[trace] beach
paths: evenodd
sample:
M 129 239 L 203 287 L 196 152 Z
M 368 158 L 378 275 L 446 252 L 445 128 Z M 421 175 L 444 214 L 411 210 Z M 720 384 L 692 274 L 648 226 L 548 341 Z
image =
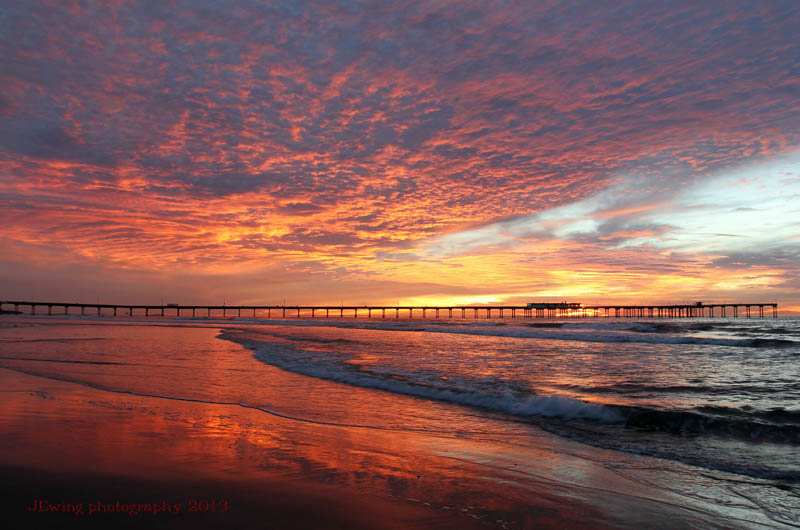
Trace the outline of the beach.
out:
M 4 316 L 0 328 L 0 466 L 3 476 L 3 511 L 6 517 L 40 528 L 129 527 L 182 528 L 790 528 L 797 523 L 798 491 L 788 467 L 789 478 L 759 477 L 589 443 L 506 411 L 448 397 L 407 390 L 421 385 L 366 354 L 344 356 L 345 351 L 375 351 L 375 340 L 412 341 L 420 350 L 458 346 L 465 334 L 339 327 L 317 323 L 154 321 Z M 281 344 L 346 363 L 343 373 L 316 364 L 317 376 L 291 368 Z M 367 374 L 380 372 L 399 387 L 366 381 Z M 421 354 L 419 370 L 444 381 L 457 379 L 427 371 Z M 275 363 L 265 362 L 266 351 L 274 351 Z M 267 334 L 270 345 L 253 346 Z M 350 372 L 363 379 L 344 379 Z

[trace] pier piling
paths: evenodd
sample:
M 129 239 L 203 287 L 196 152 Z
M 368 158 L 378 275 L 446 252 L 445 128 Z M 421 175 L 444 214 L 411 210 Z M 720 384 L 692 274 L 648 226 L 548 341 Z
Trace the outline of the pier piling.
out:
M 156 314 L 163 317 L 172 314 L 171 309 L 175 310 L 175 316 L 181 317 L 183 311 L 190 311 L 193 319 L 204 310 L 207 319 L 220 312 L 225 319 L 230 309 L 240 318 L 250 313 L 254 319 L 260 314 L 272 319 L 272 310 L 279 311 L 282 318 L 319 318 L 323 312 L 325 318 L 344 318 L 357 319 L 361 317 L 386 319 L 388 311 L 394 311 L 394 318 L 399 319 L 407 314 L 408 319 L 432 317 L 438 319 L 443 317 L 442 311 L 446 311 L 446 318 L 452 319 L 458 314 L 462 320 L 521 318 L 529 319 L 542 318 L 626 318 L 649 319 L 684 318 L 778 318 L 778 304 L 774 302 L 744 303 L 641 305 L 592 305 L 547 303 L 518 306 L 511 305 L 475 306 L 337 306 L 311 305 L 306 306 L 200 305 L 131 305 L 40 301 L 0 301 L 0 310 L 11 306 L 15 314 L 27 309 L 29 314 L 36 315 L 39 308 L 47 309 L 39 313 L 54 316 L 53 307 L 64 307 L 63 315 L 69 316 L 71 308 L 78 308 L 83 317 L 90 311 L 99 316 L 111 314 L 116 317 L 127 310 L 127 315 L 133 317 L 138 311 L 146 317 Z

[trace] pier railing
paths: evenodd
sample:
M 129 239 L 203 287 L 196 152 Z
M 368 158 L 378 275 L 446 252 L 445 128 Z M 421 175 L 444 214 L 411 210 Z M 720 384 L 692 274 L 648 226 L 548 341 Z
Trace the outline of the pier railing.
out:
M 370 306 L 366 305 L 332 306 L 296 305 L 188 305 L 170 304 L 164 305 L 77 303 L 9 300 L 0 302 L 0 314 L 130 316 L 190 317 L 195 318 L 243 317 L 258 318 L 329 318 L 432 319 L 553 318 L 753 318 L 778 317 L 778 303 L 764 303 L 677 304 L 665 305 L 611 305 L 539 304 L 520 306 L 509 305 L 427 306 Z

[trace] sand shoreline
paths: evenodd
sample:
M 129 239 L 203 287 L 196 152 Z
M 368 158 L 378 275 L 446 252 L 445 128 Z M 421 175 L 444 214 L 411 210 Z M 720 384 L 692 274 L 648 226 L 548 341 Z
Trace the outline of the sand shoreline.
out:
M 47 436 L 41 436 L 26 430 L 14 430 L 9 421 L 4 422 L 0 475 L 3 479 L 3 512 L 37 527 L 80 528 L 110 525 L 126 528 L 152 524 L 166 528 L 216 528 L 237 527 L 274 528 L 486 528 L 483 514 L 441 506 L 422 498 L 382 495 L 351 484 L 343 484 L 314 468 L 303 472 L 256 466 L 238 473 L 223 469 L 232 463 L 206 426 L 193 425 L 179 436 L 209 441 L 201 445 L 209 465 L 199 469 L 194 455 L 181 464 L 169 453 L 171 444 L 158 442 L 149 447 L 136 442 L 125 447 L 127 454 L 111 462 L 106 447 L 98 446 L 97 431 L 124 430 L 135 439 L 153 437 L 151 407 L 161 407 L 160 398 L 121 396 L 105 391 L 0 369 L 0 380 L 31 423 L 37 423 Z M 539 528 L 562 527 L 578 513 L 583 521 L 593 510 L 576 502 L 561 514 L 549 493 L 543 493 L 540 507 L 527 506 L 525 518 L 540 511 Z M 125 511 L 88 513 L 93 502 L 109 505 L 178 504 L 180 513 L 142 513 L 132 516 Z M 169 408 L 198 409 L 213 407 L 201 403 L 171 402 Z M 136 433 L 130 432 L 131 414 L 138 415 L 149 428 L 139 424 Z M 190 511 L 191 503 L 217 503 L 218 508 Z M 55 504 L 50 511 L 31 510 L 39 502 Z M 272 429 L 280 422 L 258 418 Z M 594 527 L 611 527 L 594 518 Z M 358 451 L 379 450 L 374 447 L 358 447 Z M 24 438 L 24 450 L 16 445 Z M 74 514 L 78 505 L 83 515 Z M 168 417 L 175 410 L 163 411 Z M 31 415 L 36 408 L 39 418 Z M 99 416 L 105 410 L 112 414 Z M 258 413 L 244 410 L 246 415 Z
M 132 366 L 68 364 L 82 378 L 100 377 L 108 389 L 70 380 L 77 375 L 60 373 L 58 363 L 3 360 L 0 364 L 0 475 L 4 480 L 3 511 L 40 528 L 132 527 L 195 528 L 564 528 L 713 528 L 760 527 L 756 521 L 741 521 L 685 497 L 620 475 L 608 461 L 620 457 L 632 467 L 658 465 L 657 460 L 633 458 L 587 447 L 527 427 L 503 437 L 443 431 L 439 433 L 353 427 L 342 417 L 342 423 L 328 425 L 271 415 L 251 407 L 178 398 L 137 395 L 135 391 L 111 390 L 129 380 L 115 380 L 115 373 L 129 374 Z M 254 360 L 245 348 L 216 339 L 214 329 L 188 331 L 208 337 L 213 348 L 228 348 L 229 359 L 217 351 L 215 363 L 234 362 L 235 370 L 258 371 L 259 380 L 278 388 L 276 407 L 306 409 L 313 405 L 297 400 L 306 395 L 335 400 L 334 390 L 355 400 L 366 399 L 381 409 L 411 407 L 417 413 L 464 415 L 464 410 L 415 398 L 387 395 L 364 389 L 354 389 L 285 372 Z M 67 513 L 39 513 L 26 511 L 36 501 L 81 503 L 87 511 L 89 503 L 181 503 L 181 515 L 131 516 L 123 512 L 80 517 Z M 187 514 L 189 500 L 227 502 L 231 509 Z M 226 371 L 222 382 L 211 373 L 197 375 L 209 384 L 234 384 L 237 372 Z M 167 380 L 189 392 L 193 385 L 167 373 Z M 495 420 L 472 417 L 491 431 Z M 300 393 L 293 397 L 285 392 L 298 384 Z
M 301 481 L 260 480 L 256 481 L 177 479 L 170 480 L 133 478 L 125 475 L 111 475 L 86 472 L 54 472 L 34 468 L 1 466 L 3 510 L 9 519 L 25 522 L 29 527 L 46 528 L 237 528 L 362 529 L 376 528 L 391 530 L 413 527 L 482 528 L 479 522 L 435 512 L 422 506 L 404 505 L 377 498 L 361 499 L 344 496 L 334 488 Z M 160 513 L 151 509 L 165 507 Z

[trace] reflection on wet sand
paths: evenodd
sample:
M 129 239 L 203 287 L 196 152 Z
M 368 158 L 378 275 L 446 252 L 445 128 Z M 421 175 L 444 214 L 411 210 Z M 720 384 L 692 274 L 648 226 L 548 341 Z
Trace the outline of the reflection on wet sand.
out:
M 269 520 L 291 527 L 396 528 L 471 528 L 653 527 L 653 520 L 666 521 L 664 527 L 737 527 L 737 522 L 701 503 L 617 473 L 622 468 L 632 469 L 637 459 L 568 442 L 528 425 L 509 423 L 459 407 L 312 379 L 260 363 L 243 347 L 216 339 L 215 329 L 87 327 L 70 328 L 68 335 L 76 340 L 57 348 L 18 342 L 12 354 L 26 360 L 3 360 L 0 372 L 0 463 L 8 481 L 5 510 L 22 514 L 34 499 L 46 494 L 67 500 L 175 501 L 194 496 L 231 501 L 231 511 L 169 520 L 166 513 L 159 516 L 164 525 L 214 527 Z M 47 514 L 48 520 L 63 524 L 66 514 Z
M 397 505 L 382 516 L 389 528 L 399 523 L 392 516 L 421 525 L 436 521 L 461 527 L 497 514 L 496 522 L 526 526 L 540 517 L 541 509 L 526 505 L 524 496 L 503 494 L 501 483 L 483 479 L 478 467 L 429 454 L 414 446 L 413 435 L 322 426 L 268 417 L 261 412 L 228 405 L 202 404 L 106 393 L 65 383 L 44 380 L 3 370 L 4 397 L 0 410 L 4 466 L 21 465 L 46 472 L 36 490 L 48 490 L 55 477 L 66 474 L 79 481 L 97 481 L 98 476 L 113 482 L 123 479 L 154 481 L 185 488 L 181 491 L 162 492 L 170 500 L 198 495 L 205 498 L 212 492 L 231 502 L 235 511 L 243 485 L 252 493 L 261 490 L 267 499 L 278 491 L 294 491 L 293 496 L 329 505 L 333 511 L 345 512 L 356 500 L 363 515 L 351 514 L 353 524 L 373 520 L 375 504 L 385 511 L 386 498 Z M 151 495 L 136 491 L 121 492 L 122 499 L 104 497 L 104 482 L 84 498 L 59 490 L 70 502 L 88 502 L 97 498 L 109 501 L 141 502 Z M 34 498 L 17 498 L 18 506 L 8 505 L 6 509 L 22 513 Z M 488 504 L 485 491 L 498 492 Z M 517 521 L 500 519 L 513 513 Z

